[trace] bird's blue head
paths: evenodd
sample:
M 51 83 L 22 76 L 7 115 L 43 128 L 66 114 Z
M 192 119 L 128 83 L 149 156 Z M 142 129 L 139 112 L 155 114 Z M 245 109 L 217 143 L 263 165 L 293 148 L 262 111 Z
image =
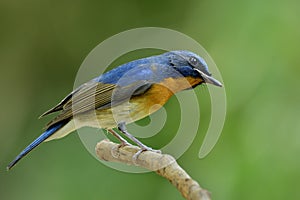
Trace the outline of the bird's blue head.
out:
M 172 66 L 179 72 L 184 76 L 187 77 L 202 78 L 203 82 L 212 84 L 221 87 L 222 85 L 219 81 L 213 78 L 211 73 L 209 72 L 208 67 L 204 59 L 192 52 L 184 50 L 179 50 L 175 51 L 171 51 L 164 54 L 164 56 L 167 56 L 169 60 L 170 65 Z

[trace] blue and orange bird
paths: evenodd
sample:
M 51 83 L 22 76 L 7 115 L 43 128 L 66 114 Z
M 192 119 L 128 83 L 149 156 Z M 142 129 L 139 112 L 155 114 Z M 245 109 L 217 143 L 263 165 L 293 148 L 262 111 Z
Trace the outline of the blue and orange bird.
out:
M 206 63 L 204 59 L 192 52 L 184 50 L 178 50 L 136 60 L 126 63 L 91 80 L 82 85 L 69 94 L 56 106 L 42 114 L 41 117 L 60 111 L 56 117 L 46 125 L 45 131 L 21 152 L 6 168 L 10 169 L 27 154 L 36 147 L 43 142 L 61 138 L 81 127 L 87 126 L 105 129 L 117 138 L 121 142 L 121 146 L 129 143 L 117 133 L 117 129 L 133 142 L 138 145 L 141 149 L 140 153 L 146 150 L 154 150 L 142 143 L 129 133 L 126 129 L 126 124 L 136 121 L 145 117 L 156 111 L 164 105 L 172 95 L 180 91 L 194 88 L 200 84 L 207 83 L 222 87 L 222 84 L 211 76 Z

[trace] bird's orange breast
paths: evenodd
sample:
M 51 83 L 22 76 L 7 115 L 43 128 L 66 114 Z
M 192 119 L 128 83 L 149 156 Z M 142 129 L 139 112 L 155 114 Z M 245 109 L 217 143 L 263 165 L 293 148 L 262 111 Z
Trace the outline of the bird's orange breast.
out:
M 179 78 L 169 78 L 165 79 L 160 83 L 153 84 L 149 90 L 142 95 L 135 97 L 134 97 L 129 101 L 132 102 L 137 103 L 142 105 L 142 109 L 146 110 L 150 114 L 156 111 L 166 103 L 172 95 L 178 92 L 192 87 L 202 82 L 203 80 L 199 78 L 187 77 L 181 77 Z

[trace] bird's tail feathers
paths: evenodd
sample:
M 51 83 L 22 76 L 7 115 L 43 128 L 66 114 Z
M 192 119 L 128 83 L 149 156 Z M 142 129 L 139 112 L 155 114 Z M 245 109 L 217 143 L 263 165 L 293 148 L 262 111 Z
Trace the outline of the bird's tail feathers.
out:
M 26 155 L 40 144 L 55 133 L 58 130 L 62 127 L 67 123 L 69 123 L 66 121 L 62 121 L 58 123 L 53 125 L 50 127 L 43 133 L 30 144 L 7 166 L 7 170 L 9 170 L 18 162 Z

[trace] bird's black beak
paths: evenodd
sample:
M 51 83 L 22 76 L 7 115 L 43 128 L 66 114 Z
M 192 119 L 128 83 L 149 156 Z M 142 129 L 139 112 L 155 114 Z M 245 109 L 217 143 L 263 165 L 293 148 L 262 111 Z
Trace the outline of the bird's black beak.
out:
M 210 76 L 209 76 L 201 71 L 201 70 L 194 68 L 194 70 L 196 70 L 201 76 L 204 80 L 205 83 L 209 83 L 216 86 L 221 87 L 222 87 L 222 84 L 217 80 Z

